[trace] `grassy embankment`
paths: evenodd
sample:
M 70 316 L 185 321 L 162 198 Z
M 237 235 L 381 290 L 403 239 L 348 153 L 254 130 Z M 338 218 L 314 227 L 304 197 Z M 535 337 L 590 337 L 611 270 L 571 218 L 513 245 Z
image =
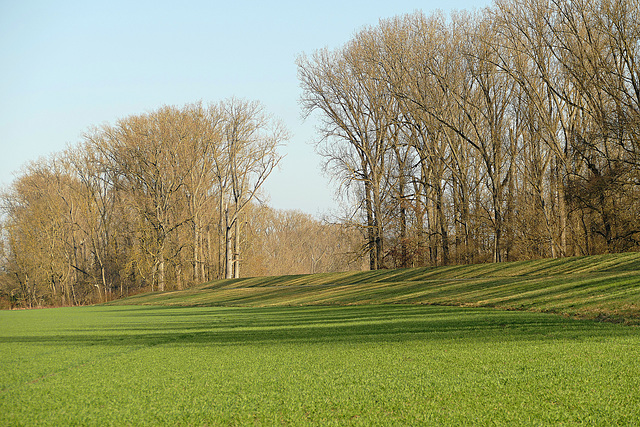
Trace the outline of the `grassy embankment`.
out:
M 0 425 L 534 425 L 640 425 L 640 328 L 526 311 L 506 311 L 472 305 L 568 313 L 580 316 L 608 316 L 634 323 L 640 297 L 637 253 L 614 256 L 525 263 L 230 281 L 206 284 L 185 292 L 136 296 L 119 304 L 157 304 L 89 307 L 0 312 Z M 463 305 L 467 308 L 423 304 Z
M 422 304 L 473 307 L 488 307 L 511 310 L 524 310 L 556 313 L 591 319 L 606 320 L 636 324 L 640 323 L 640 253 L 608 255 L 491 264 L 409 269 L 241 279 L 217 281 L 200 285 L 184 291 L 146 294 L 115 302 L 115 304 L 149 304 L 195 306 L 286 306 L 309 305 L 395 304 Z

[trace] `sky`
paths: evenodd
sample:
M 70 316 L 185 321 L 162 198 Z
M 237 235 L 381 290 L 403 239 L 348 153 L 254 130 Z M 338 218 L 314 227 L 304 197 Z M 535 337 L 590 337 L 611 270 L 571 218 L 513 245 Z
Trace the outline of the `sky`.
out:
M 88 128 L 129 116 L 153 111 L 165 105 L 181 106 L 198 101 L 215 103 L 233 96 L 262 102 L 266 110 L 285 124 L 293 136 L 280 151 L 286 156 L 264 185 L 270 206 L 280 209 L 294 209 L 319 216 L 329 213 L 335 206 L 335 187 L 321 169 L 322 159 L 314 150 L 313 142 L 318 140 L 316 117 L 303 120 L 299 103 L 300 90 L 295 61 L 300 54 L 308 54 L 325 47 L 332 49 L 342 46 L 361 28 L 377 24 L 379 20 L 420 10 L 427 14 L 438 9 L 445 11 L 480 8 L 491 3 L 486 0 L 413 1 L 409 0 L 357 1 L 223 1 L 63 1 L 0 0 L 0 188 L 7 188 L 27 163 L 78 145 Z

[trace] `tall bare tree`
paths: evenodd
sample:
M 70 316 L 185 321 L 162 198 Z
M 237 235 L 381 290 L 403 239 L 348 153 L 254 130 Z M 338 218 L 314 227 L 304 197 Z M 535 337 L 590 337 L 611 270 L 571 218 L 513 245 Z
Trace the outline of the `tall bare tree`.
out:
M 385 213 L 390 192 L 387 179 L 389 167 L 387 163 L 389 152 L 398 136 L 398 115 L 397 102 L 386 88 L 386 83 L 378 77 L 379 67 L 375 60 L 380 54 L 375 32 L 365 30 L 342 48 L 335 51 L 319 50 L 310 57 L 303 55 L 298 58 L 298 75 L 303 91 L 301 102 L 305 116 L 309 116 L 316 111 L 321 114 L 320 141 L 317 145 L 319 153 L 325 157 L 326 166 L 337 178 L 343 191 L 351 190 L 360 195 L 357 200 L 357 211 L 362 211 L 366 218 L 365 229 L 371 269 L 383 268 L 384 264 Z
M 225 278 L 240 277 L 241 240 L 242 215 L 246 206 L 251 202 L 258 199 L 260 189 L 272 171 L 276 168 L 283 156 L 279 154 L 278 149 L 289 137 L 288 132 L 281 123 L 273 119 L 264 111 L 264 107 L 259 102 L 251 102 L 232 98 L 220 104 L 224 115 L 223 131 L 224 145 L 217 168 L 221 191 L 220 217 L 224 219 L 225 261 Z

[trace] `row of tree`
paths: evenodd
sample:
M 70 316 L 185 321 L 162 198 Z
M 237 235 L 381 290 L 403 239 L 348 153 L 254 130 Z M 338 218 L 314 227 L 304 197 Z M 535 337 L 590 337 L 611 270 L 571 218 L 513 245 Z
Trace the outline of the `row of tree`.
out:
M 637 250 L 640 244 L 640 0 L 500 0 L 480 12 L 445 15 L 416 13 L 381 21 L 378 26 L 362 29 L 343 47 L 302 56 L 297 60 L 304 114 L 320 117 L 318 151 L 326 158 L 326 171 L 336 179 L 346 212 L 338 224 L 326 224 L 298 212 L 278 212 L 260 204 L 260 188 L 282 158 L 277 149 L 288 139 L 288 132 L 257 103 L 233 99 L 206 106 L 165 107 L 88 131 L 79 147 L 29 165 L 2 196 L 3 214 L 0 223 L 0 292 L 13 303 L 27 306 L 101 301 L 142 290 L 179 288 L 212 279 L 248 275 L 306 273 L 361 268 L 361 256 L 367 256 L 370 269 L 511 260 Z
M 179 107 L 164 107 L 147 114 L 131 116 L 89 131 L 79 146 L 29 165 L 2 196 L 3 208 L 0 271 L 1 286 L 5 299 L 22 306 L 69 305 L 103 301 L 143 290 L 180 289 L 191 284 L 219 278 L 238 278 L 242 267 L 245 275 L 305 273 L 343 269 L 357 261 L 349 258 L 347 245 L 358 237 L 338 226 L 324 225 L 310 216 L 294 212 L 278 212 L 259 204 L 260 188 L 282 158 L 277 149 L 289 138 L 284 126 L 267 115 L 260 103 L 231 99 L 204 107 L 201 103 Z
M 447 15 L 417 13 L 380 21 L 378 26 L 362 29 L 344 46 L 335 50 L 324 49 L 298 58 L 298 73 L 303 91 L 302 104 L 305 115 L 317 114 L 320 119 L 318 150 L 326 159 L 326 170 L 337 180 L 349 210 L 347 219 L 365 231 L 370 268 L 511 260 L 637 250 L 640 243 L 640 7 L 637 0 L 499 0 L 483 11 Z

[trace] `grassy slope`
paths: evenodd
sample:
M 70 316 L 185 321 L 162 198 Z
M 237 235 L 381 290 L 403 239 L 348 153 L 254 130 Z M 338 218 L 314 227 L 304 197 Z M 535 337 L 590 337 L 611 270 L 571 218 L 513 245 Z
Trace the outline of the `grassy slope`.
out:
M 117 304 L 140 304 L 198 306 L 280 306 L 313 305 L 387 304 L 391 303 L 451 305 L 474 307 L 492 307 L 511 310 L 523 310 L 559 313 L 580 317 L 640 324 L 640 253 L 621 254 L 490 264 L 428 268 L 253 278 L 216 281 L 200 285 L 184 291 L 145 294 L 113 302 Z

